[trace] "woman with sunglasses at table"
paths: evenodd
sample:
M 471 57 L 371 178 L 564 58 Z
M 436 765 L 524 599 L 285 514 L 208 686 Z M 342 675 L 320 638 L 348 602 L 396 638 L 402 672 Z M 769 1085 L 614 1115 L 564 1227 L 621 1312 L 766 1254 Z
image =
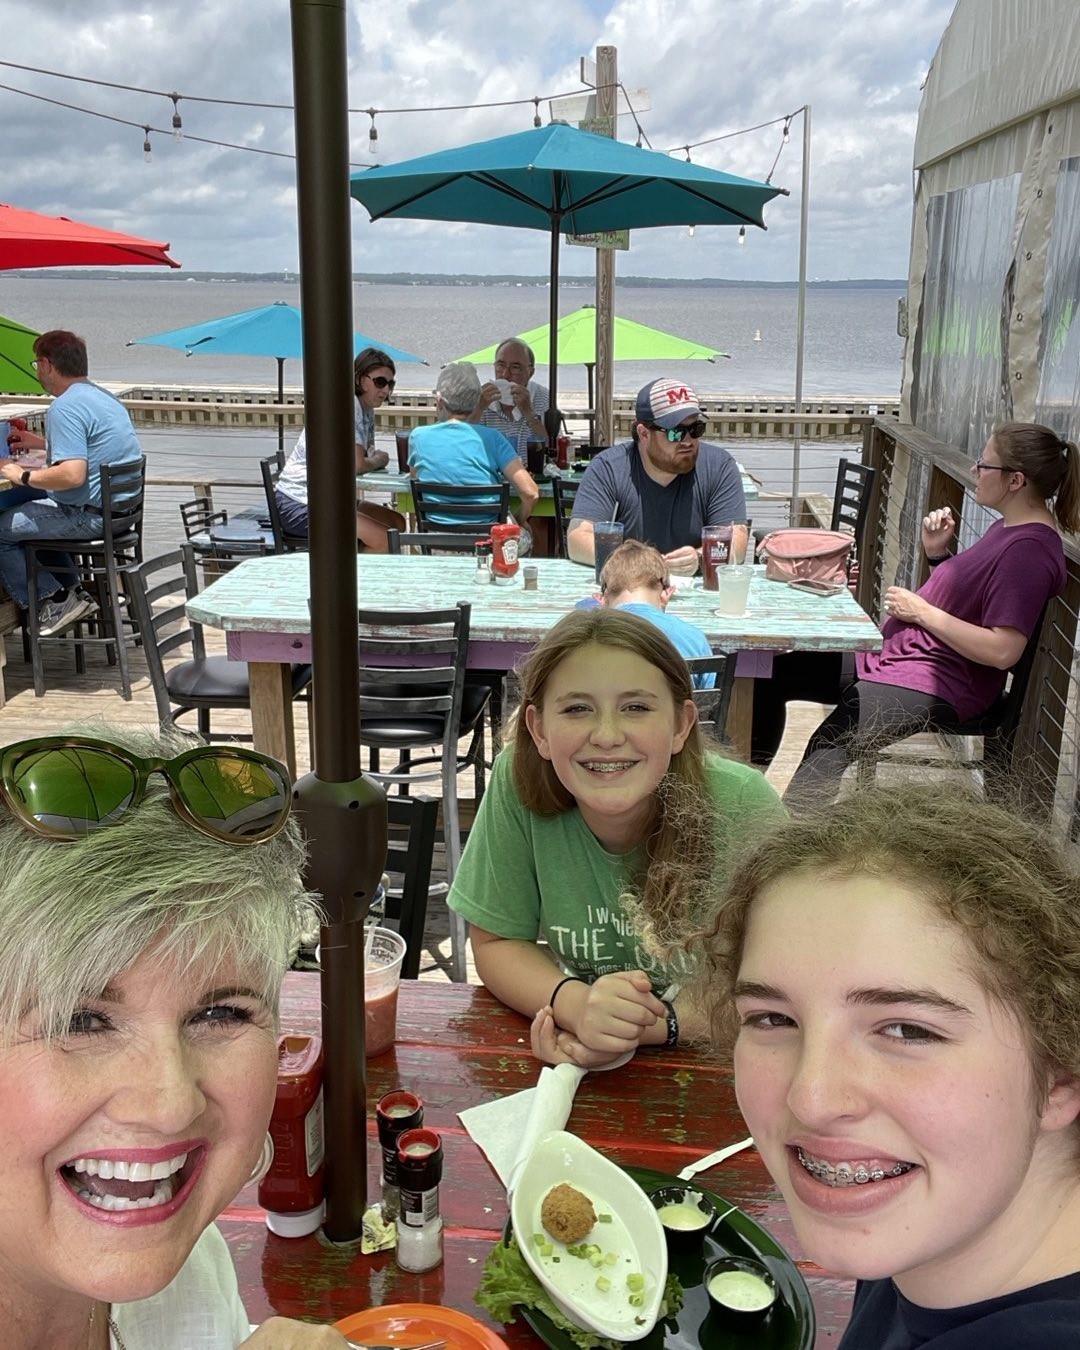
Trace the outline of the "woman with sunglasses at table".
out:
M 1080 464 L 1077 447 L 1042 425 L 1012 422 L 996 426 L 973 467 L 975 504 L 1000 515 L 975 543 L 953 556 L 950 551 L 957 525 L 948 507 L 932 511 L 922 522 L 922 544 L 933 572 L 917 593 L 899 586 L 888 587 L 884 600 L 883 648 L 880 653 L 857 653 L 853 658 L 829 653 L 796 653 L 775 657 L 772 678 L 754 681 L 752 761 L 763 768 L 772 762 L 783 735 L 787 701 L 798 699 L 838 704 L 812 737 L 784 797 L 795 810 L 815 799 L 835 799 L 843 772 L 865 747 L 882 747 L 924 729 L 929 721 L 945 730 L 987 711 L 1002 691 L 1008 671 L 1018 662 L 1049 600 L 1065 588 L 1066 570 L 1060 531 L 1072 534 L 1080 527 Z
M 251 1333 L 226 1243 L 212 1221 L 248 1182 L 260 1161 L 276 1091 L 277 994 L 309 902 L 299 877 L 304 855 L 297 827 L 288 821 L 292 787 L 280 764 L 247 748 L 203 747 L 124 730 L 120 741 L 73 735 L 28 740 L 0 751 L 0 1254 L 0 1342 L 6 1350 L 316 1350 L 347 1345 L 335 1330 L 275 1318 Z
M 828 1272 L 857 1279 L 853 1313 L 838 1350 L 1063 1350 L 1080 1345 L 1080 883 L 1074 862 L 1044 827 L 948 786 L 907 785 L 866 791 L 774 827 L 735 866 L 713 930 L 696 943 L 706 951 L 701 985 L 717 1045 L 733 1052 L 737 1101 L 763 1161 L 783 1195 L 805 1256 Z
M 396 385 L 396 369 L 391 357 L 377 348 L 366 348 L 357 355 L 354 362 L 355 416 L 355 458 L 357 475 L 384 469 L 390 460 L 387 452 L 375 449 L 375 410 L 390 399 Z M 286 535 L 308 538 L 308 491 L 305 429 L 301 434 L 280 475 L 275 489 L 278 508 Z M 387 534 L 388 529 L 405 530 L 405 518 L 394 509 L 367 502 L 358 502 L 356 509 L 358 547 L 380 553 L 388 553 Z

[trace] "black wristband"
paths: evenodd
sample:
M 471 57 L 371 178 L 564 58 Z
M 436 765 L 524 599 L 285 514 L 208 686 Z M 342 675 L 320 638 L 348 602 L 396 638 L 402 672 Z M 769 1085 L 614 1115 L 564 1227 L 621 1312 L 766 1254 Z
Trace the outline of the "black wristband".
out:
M 566 976 L 559 981 L 554 988 L 548 1000 L 548 1006 L 554 1014 L 554 1007 L 555 999 L 558 993 L 565 984 L 571 982 L 584 982 L 579 977 L 572 976 Z
M 22 486 L 30 486 L 31 470 L 27 469 L 22 472 L 20 479 Z
M 951 555 L 947 553 L 947 554 L 935 557 L 927 556 L 927 564 L 932 568 L 949 559 Z
M 662 1000 L 667 1011 L 667 1032 L 666 1039 L 662 1048 L 666 1050 L 677 1048 L 679 1040 L 679 1021 L 672 1002 L 666 1000 Z

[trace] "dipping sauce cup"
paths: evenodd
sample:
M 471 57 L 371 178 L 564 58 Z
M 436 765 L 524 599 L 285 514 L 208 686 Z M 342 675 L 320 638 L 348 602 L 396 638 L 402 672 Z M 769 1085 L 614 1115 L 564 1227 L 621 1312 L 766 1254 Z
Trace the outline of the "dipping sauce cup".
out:
M 684 1250 L 700 1246 L 716 1218 L 717 1210 L 712 1199 L 689 1185 L 663 1187 L 651 1194 L 650 1199 L 658 1213 L 668 1246 L 674 1250 Z
M 712 1312 L 730 1326 L 747 1329 L 757 1321 L 764 1319 L 777 1303 L 778 1289 L 775 1279 L 762 1263 L 751 1258 L 725 1257 L 712 1262 L 704 1269 L 703 1282 L 708 1295 Z

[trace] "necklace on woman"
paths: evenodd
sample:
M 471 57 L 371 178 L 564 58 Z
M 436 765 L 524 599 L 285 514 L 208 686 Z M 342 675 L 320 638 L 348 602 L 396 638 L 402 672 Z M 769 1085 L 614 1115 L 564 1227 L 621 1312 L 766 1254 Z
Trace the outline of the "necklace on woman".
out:
M 109 1332 L 116 1345 L 117 1350 L 128 1350 L 111 1313 L 106 1312 L 106 1321 Z M 98 1305 L 96 1301 L 92 1306 L 88 1323 L 88 1327 L 91 1332 L 94 1325 Z

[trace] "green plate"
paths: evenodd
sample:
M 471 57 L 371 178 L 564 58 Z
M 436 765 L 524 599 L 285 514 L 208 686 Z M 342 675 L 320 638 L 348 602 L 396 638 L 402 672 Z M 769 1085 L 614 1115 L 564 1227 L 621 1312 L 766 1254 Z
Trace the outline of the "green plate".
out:
M 681 1281 L 686 1295 L 678 1318 L 660 1322 L 648 1336 L 632 1344 L 642 1350 L 813 1350 L 816 1324 L 812 1301 L 803 1277 L 786 1252 L 758 1224 L 724 1198 L 693 1180 L 687 1184 L 675 1175 L 628 1166 L 624 1170 L 649 1194 L 668 1185 L 688 1185 L 714 1199 L 722 1216 L 705 1237 L 701 1248 L 680 1252 L 669 1248 L 669 1270 Z M 755 1323 L 745 1332 L 734 1331 L 727 1325 L 720 1325 L 710 1314 L 711 1305 L 701 1279 L 706 1265 L 721 1256 L 746 1256 L 762 1261 L 777 1282 L 781 1297 L 766 1319 Z M 516 1312 L 551 1350 L 577 1350 L 570 1338 L 544 1315 L 531 1308 L 519 1307 Z M 508 1240 L 512 1230 L 508 1219 L 505 1236 Z

